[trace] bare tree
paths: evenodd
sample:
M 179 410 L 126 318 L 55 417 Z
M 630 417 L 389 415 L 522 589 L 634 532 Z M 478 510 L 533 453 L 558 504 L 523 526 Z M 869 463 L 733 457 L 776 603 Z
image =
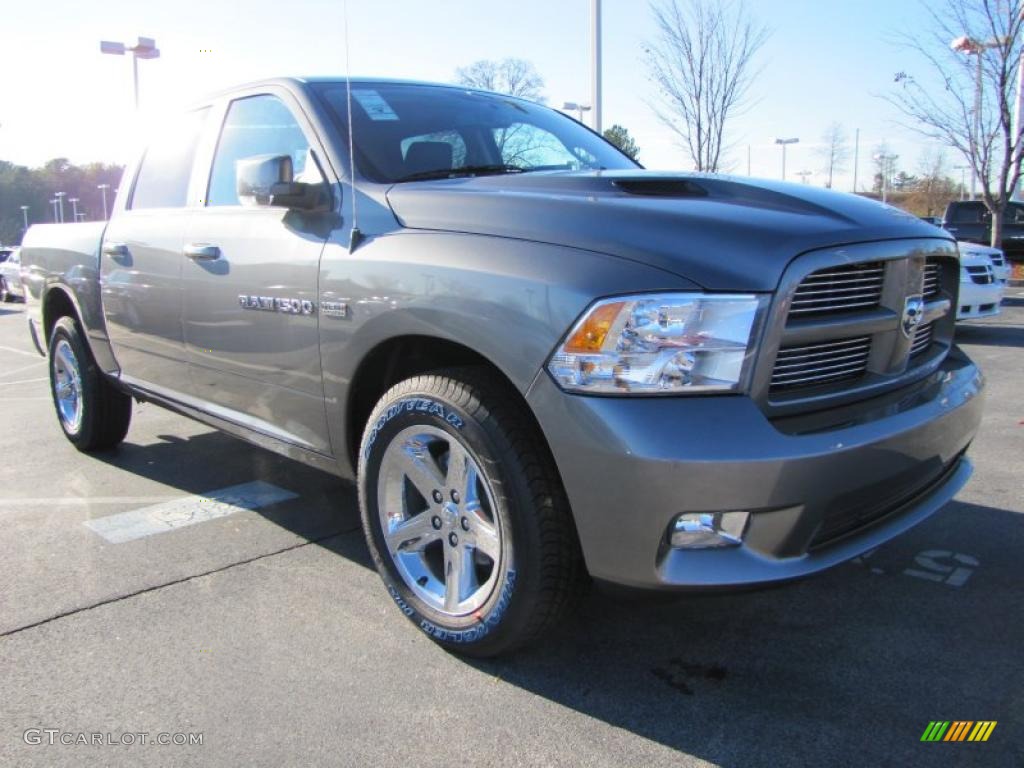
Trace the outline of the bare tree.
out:
M 754 75 L 753 58 L 768 38 L 769 30 L 752 19 L 743 0 L 733 3 L 708 0 L 656 0 L 651 6 L 657 28 L 657 36 L 645 46 L 646 67 L 659 92 L 658 102 L 652 106 L 658 118 L 677 135 L 681 145 L 687 149 L 698 171 L 717 172 L 721 164 L 727 119 L 745 103 Z
M 827 175 L 826 188 L 832 188 L 835 173 L 842 172 L 846 167 L 846 163 L 850 155 L 847 133 L 841 123 L 833 122 L 828 127 L 822 137 L 822 145 L 817 149 L 817 153 L 822 159 L 824 166 L 822 170 Z
M 456 82 L 461 85 L 507 94 L 543 103 L 545 99 L 543 95 L 544 80 L 529 61 L 510 57 L 499 61 L 493 60 L 479 60 L 465 67 L 456 68 Z
M 957 197 L 957 183 L 948 176 L 945 153 L 939 148 L 923 151 L 918 163 L 918 179 L 909 206 L 927 216 L 942 216 L 948 202 Z
M 909 126 L 925 136 L 939 140 L 963 155 L 979 180 L 981 196 L 992 218 L 991 243 L 998 247 L 1002 243 L 1003 212 L 1021 176 L 1021 127 L 1011 125 L 1018 66 L 1024 44 L 1024 23 L 1021 0 L 946 0 L 921 8 L 927 19 L 927 32 L 917 30 L 900 38 L 907 49 L 916 54 L 927 75 L 921 79 L 909 70 L 895 74 L 897 89 L 885 98 L 909 119 Z

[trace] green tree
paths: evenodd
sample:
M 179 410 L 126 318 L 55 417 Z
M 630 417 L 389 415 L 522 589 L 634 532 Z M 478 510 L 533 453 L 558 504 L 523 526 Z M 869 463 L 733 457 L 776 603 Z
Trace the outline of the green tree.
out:
M 639 148 L 627 129 L 619 124 L 614 124 L 603 132 L 604 138 L 614 145 L 621 151 L 635 161 L 638 161 Z
M 77 199 L 78 212 L 84 220 L 100 220 L 103 214 L 100 184 L 110 185 L 107 195 L 108 209 L 114 202 L 113 190 L 119 185 L 123 170 L 121 166 L 96 163 L 79 166 L 64 158 L 54 158 L 38 168 L 31 168 L 0 160 L 0 244 L 18 244 L 24 233 L 24 217 L 21 206 L 26 206 L 29 224 L 54 222 L 54 208 L 51 202 L 56 192 L 64 192 L 64 205 L 65 221 L 71 223 L 73 207 L 69 201 L 73 198 Z

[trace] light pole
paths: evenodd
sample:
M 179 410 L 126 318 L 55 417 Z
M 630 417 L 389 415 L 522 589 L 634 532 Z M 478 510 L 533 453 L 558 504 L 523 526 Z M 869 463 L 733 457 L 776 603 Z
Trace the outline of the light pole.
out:
M 965 200 L 966 190 L 966 172 L 970 166 L 964 165 L 953 166 L 954 170 L 961 170 L 960 201 Z
M 581 124 L 583 121 L 583 112 L 592 110 L 592 105 L 568 101 L 564 103 L 562 110 L 567 111 L 576 111 L 578 115 L 578 120 Z
M 55 197 L 58 202 L 59 206 L 59 223 L 64 223 L 64 210 L 63 206 L 64 198 L 67 194 L 64 192 L 54 192 Z
M 159 57 L 160 53 L 156 46 L 155 40 L 150 38 L 138 37 L 136 46 L 128 46 L 124 43 L 107 41 L 100 41 L 101 53 L 115 55 L 123 55 L 127 52 L 132 52 L 134 96 L 134 103 L 137 111 L 139 106 L 138 59 L 154 59 Z
M 788 145 L 798 143 L 800 138 L 792 137 L 794 138 L 775 138 L 774 143 L 782 147 L 782 180 L 785 181 L 786 177 L 786 154 Z
M 69 202 L 72 204 L 73 212 L 73 222 L 78 222 L 78 214 L 77 203 L 79 202 L 79 198 L 69 198 Z
M 29 226 L 28 215 L 29 205 L 21 205 L 20 208 L 23 215 L 24 229 L 26 232 Z
M 104 220 L 108 220 L 107 195 L 107 191 L 111 185 L 104 183 L 96 186 L 101 191 L 103 215 Z
M 855 132 L 854 166 L 853 173 L 853 194 L 857 193 L 858 174 L 859 166 L 859 148 L 860 130 L 858 127 Z
M 57 205 L 58 205 L 58 201 L 55 197 L 48 202 L 53 206 L 53 214 L 55 223 L 59 223 L 59 217 Z
M 602 89 L 601 77 L 602 73 L 601 18 L 601 0 L 591 0 L 591 48 L 592 58 L 591 99 L 593 123 L 594 130 L 598 133 L 602 133 L 601 95 Z

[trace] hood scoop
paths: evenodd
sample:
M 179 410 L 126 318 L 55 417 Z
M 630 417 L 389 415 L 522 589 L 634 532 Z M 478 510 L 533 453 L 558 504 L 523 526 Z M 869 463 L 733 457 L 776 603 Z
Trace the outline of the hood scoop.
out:
M 622 179 L 613 181 L 613 185 L 627 194 L 650 197 L 675 198 L 699 198 L 708 196 L 708 191 L 702 186 L 690 180 L 677 178 L 642 178 L 640 179 Z

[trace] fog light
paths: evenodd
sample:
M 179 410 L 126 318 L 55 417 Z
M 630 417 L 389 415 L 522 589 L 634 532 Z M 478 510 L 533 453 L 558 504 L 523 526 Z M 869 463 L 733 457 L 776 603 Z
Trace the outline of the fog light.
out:
M 675 548 L 699 549 L 740 546 L 749 518 L 749 512 L 734 511 L 732 512 L 697 513 L 685 513 L 676 518 L 672 528 L 670 543 Z

